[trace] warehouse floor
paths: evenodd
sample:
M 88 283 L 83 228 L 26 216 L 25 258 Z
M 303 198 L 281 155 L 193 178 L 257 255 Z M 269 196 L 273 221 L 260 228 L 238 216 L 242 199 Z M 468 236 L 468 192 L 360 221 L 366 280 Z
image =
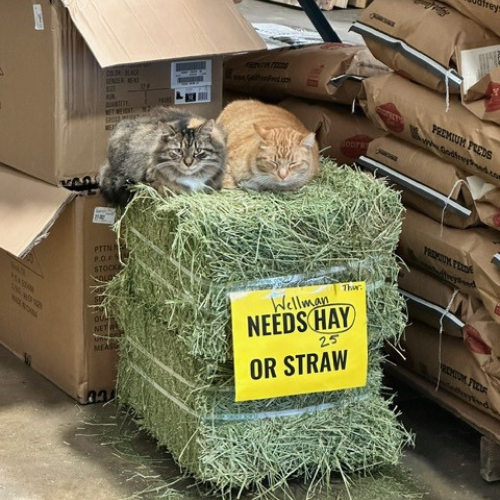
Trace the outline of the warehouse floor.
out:
M 196 500 L 202 496 L 188 479 L 169 487 L 169 483 L 179 477 L 179 471 L 167 453 L 157 450 L 153 441 L 143 434 L 121 414 L 113 403 L 81 406 L 6 350 L 0 347 L 0 500 L 116 500 L 141 499 Z M 354 481 L 351 491 L 353 500 L 498 500 L 500 496 L 500 483 L 487 483 L 479 476 L 479 433 L 430 401 L 402 385 L 397 385 L 403 424 L 416 435 L 416 447 L 405 450 L 401 467 L 384 471 L 384 475 L 373 480 Z M 296 500 L 305 500 L 303 489 L 297 487 Z M 338 489 L 342 500 L 348 500 L 345 490 L 339 483 Z M 334 499 L 338 497 L 317 495 L 317 500 Z M 243 500 L 251 500 L 253 496 L 245 496 Z
M 196 499 L 203 495 L 187 479 L 167 487 L 168 482 L 179 477 L 179 471 L 166 453 L 156 449 L 154 442 L 138 431 L 132 423 L 118 412 L 114 403 L 80 406 L 53 385 L 7 351 L 0 347 L 0 500 L 124 500 L 134 498 Z M 398 390 L 398 406 L 402 412 L 401 421 L 416 434 L 416 446 L 405 450 L 401 468 L 387 470 L 384 477 L 353 482 L 352 499 L 389 500 L 423 498 L 429 500 L 491 500 L 500 498 L 500 483 L 487 483 L 479 476 L 479 433 L 427 399 L 393 380 L 388 380 Z M 268 22 L 312 28 L 311 23 L 300 10 L 254 0 L 245 0 L 238 7 L 251 22 Z M 327 17 L 343 41 L 358 42 L 357 35 L 347 33 L 349 26 L 359 13 L 355 8 L 328 12 Z M 395 476 L 393 496 L 388 494 L 388 478 Z M 339 486 L 339 497 L 347 498 L 344 489 Z M 297 499 L 304 498 L 302 490 L 297 488 Z M 363 489 L 374 493 L 363 493 Z

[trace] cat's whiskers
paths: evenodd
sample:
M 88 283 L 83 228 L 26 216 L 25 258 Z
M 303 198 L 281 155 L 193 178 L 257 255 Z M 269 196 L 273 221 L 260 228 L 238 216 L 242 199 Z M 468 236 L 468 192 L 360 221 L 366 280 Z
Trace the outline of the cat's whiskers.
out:
M 245 187 L 255 186 L 252 189 L 261 190 L 282 190 L 293 189 L 300 186 L 304 177 L 300 176 L 290 177 L 285 179 L 281 179 L 275 176 L 271 173 L 258 173 L 260 174 L 255 174 L 253 178 L 245 182 Z

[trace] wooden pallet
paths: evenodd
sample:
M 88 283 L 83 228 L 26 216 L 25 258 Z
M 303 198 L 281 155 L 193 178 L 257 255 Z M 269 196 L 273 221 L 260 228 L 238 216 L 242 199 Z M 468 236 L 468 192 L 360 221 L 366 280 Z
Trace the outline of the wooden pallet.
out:
M 360 8 L 366 8 L 372 0 L 315 0 L 318 5 L 322 10 L 329 11 L 335 8 L 345 8 L 349 7 Z M 291 6 L 300 7 L 300 3 L 296 0 L 271 0 L 272 2 Z
M 436 391 L 434 384 L 400 366 L 389 363 L 385 367 L 388 373 L 424 395 L 478 431 L 482 436 L 480 442 L 480 475 L 486 482 L 500 481 L 500 421 L 482 412 L 450 393 L 443 390 Z

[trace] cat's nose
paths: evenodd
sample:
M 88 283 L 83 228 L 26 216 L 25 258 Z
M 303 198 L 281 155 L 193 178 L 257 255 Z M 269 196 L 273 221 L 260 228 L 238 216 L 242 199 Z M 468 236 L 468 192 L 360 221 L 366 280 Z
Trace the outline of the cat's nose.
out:
M 194 160 L 192 157 L 185 157 L 183 160 L 185 165 L 189 167 L 190 166 L 193 164 Z
M 280 168 L 278 171 L 278 175 L 283 181 L 287 176 L 287 170 L 283 168 Z

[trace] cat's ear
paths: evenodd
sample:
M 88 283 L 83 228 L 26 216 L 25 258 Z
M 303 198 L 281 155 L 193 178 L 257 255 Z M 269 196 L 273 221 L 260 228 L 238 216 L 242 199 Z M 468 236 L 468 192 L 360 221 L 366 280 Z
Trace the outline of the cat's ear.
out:
M 315 142 L 315 133 L 313 132 L 310 133 L 304 136 L 300 143 L 302 145 L 308 147 L 313 147 Z
M 267 129 L 256 123 L 254 123 L 253 126 L 255 131 L 262 139 L 267 140 L 269 137 L 269 133 L 271 132 Z
M 198 131 L 203 134 L 210 135 L 213 131 L 215 127 L 215 120 L 213 119 L 209 119 L 199 127 Z
M 171 125 L 167 123 L 163 122 L 159 122 L 158 125 L 162 132 L 162 138 L 163 140 L 167 140 L 175 136 L 176 132 L 175 128 Z

